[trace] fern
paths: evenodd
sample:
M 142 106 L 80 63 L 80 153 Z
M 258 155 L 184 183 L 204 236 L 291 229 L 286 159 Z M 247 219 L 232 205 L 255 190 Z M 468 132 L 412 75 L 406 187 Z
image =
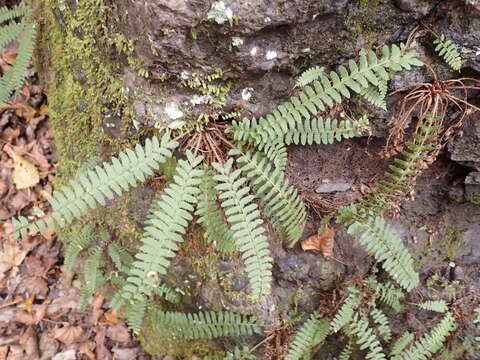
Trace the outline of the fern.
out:
M 329 332 L 329 321 L 318 314 L 312 314 L 308 320 L 299 328 L 294 338 L 291 346 L 284 360 L 290 360 L 309 359 L 312 347 L 313 347 L 324 341 Z
M 213 178 L 213 172 L 209 170 L 205 169 L 205 173 L 200 184 L 200 190 L 196 214 L 198 217 L 198 223 L 200 223 L 204 231 L 205 236 L 210 242 L 214 244 L 217 249 L 223 253 L 233 253 L 236 249 L 234 235 L 230 228 L 225 224 L 224 215 L 221 209 L 217 203 L 217 194 L 215 190 L 215 186 L 216 184 Z
M 236 347 L 233 351 L 227 353 L 227 355 L 222 359 L 225 360 L 254 360 L 258 357 L 250 353 L 252 351 L 245 346 L 241 348 Z
M 229 155 L 241 155 L 236 159 L 241 171 L 249 180 L 256 194 L 264 205 L 266 209 L 268 216 L 272 218 L 273 225 L 279 232 L 281 237 L 288 239 L 290 248 L 299 240 L 302 234 L 306 217 L 306 211 L 305 206 L 296 189 L 288 183 L 284 176 L 283 172 L 277 168 L 273 169 L 268 159 L 258 152 L 254 154 L 248 151 L 242 151 L 238 148 L 231 151 Z
M 311 68 L 310 68 L 303 72 L 299 78 L 297 80 L 295 87 L 303 87 L 311 83 L 321 77 L 324 73 L 324 67 L 316 66 Z
M 270 143 L 262 144 L 263 145 L 260 149 L 263 153 L 271 162 L 275 167 L 277 169 L 284 172 L 286 167 L 288 158 L 288 154 L 286 146 L 281 142 L 274 142 Z
M 386 316 L 382 310 L 375 308 L 373 309 L 372 309 L 370 313 L 369 313 L 372 318 L 374 323 L 379 326 L 376 329 L 378 333 L 385 341 L 389 341 L 391 339 L 392 333 L 389 324 L 389 322 Z
M 148 300 L 144 297 L 142 298 L 136 299 L 127 305 L 124 316 L 127 324 L 128 328 L 133 331 L 134 334 L 138 335 L 142 327 L 144 318 L 147 310 L 147 306 Z
M 349 288 L 350 292 L 351 292 L 349 296 L 336 314 L 331 323 L 330 328 L 331 332 L 336 333 L 347 325 L 352 321 L 355 310 L 360 304 L 360 300 L 358 296 L 358 290 L 355 288 Z
M 7 21 L 27 15 L 31 14 L 32 10 L 30 7 L 24 4 L 20 4 L 12 8 L 4 7 L 0 7 L 0 24 Z
M 434 51 L 437 52 L 439 56 L 443 58 L 446 63 L 454 70 L 459 71 L 462 65 L 462 60 L 457 45 L 450 40 L 445 41 L 445 36 L 442 34 L 436 38 L 433 42 L 436 46 Z
M 393 309 L 398 312 L 401 311 L 402 307 L 399 301 L 405 296 L 404 292 L 400 289 L 396 288 L 394 284 L 388 282 L 385 284 L 377 282 L 374 278 L 370 277 L 368 280 L 369 284 L 375 292 L 379 300 Z
M 435 301 L 427 301 L 422 303 L 418 305 L 421 309 L 442 313 L 444 313 L 448 311 L 448 307 L 446 302 L 443 300 L 437 300 Z
M 351 336 L 355 336 L 356 342 L 360 347 L 361 350 L 369 348 L 369 350 L 365 358 L 368 360 L 381 360 L 386 358 L 381 345 L 379 341 L 375 335 L 373 329 L 369 327 L 369 323 L 364 319 L 357 313 L 353 317 L 351 322 L 346 328 L 346 333 Z
M 379 85 L 380 81 L 389 79 L 389 70 L 395 71 L 421 65 L 423 64 L 414 57 L 414 53 L 406 49 L 403 44 L 399 47 L 393 44 L 390 48 L 386 45 L 382 49 L 382 57 L 378 58 L 374 52 L 361 52 L 358 66 L 353 60 L 349 60 L 349 70 L 340 65 L 338 73 L 332 72 L 328 75 L 319 74 L 319 80 L 313 82 L 313 86 L 306 86 L 303 91 L 299 93 L 298 97 L 292 97 L 289 102 L 281 105 L 273 111 L 273 113 L 259 119 L 245 119 L 239 123 L 233 120 L 231 129 L 234 139 L 241 142 L 248 141 L 255 143 L 274 141 L 286 135 L 290 130 L 295 129 L 302 120 L 308 121 L 320 111 L 324 111 L 338 103 L 342 103 L 342 97 L 350 98 L 352 91 L 359 93 L 370 84 L 375 86 Z
M 14 34 L 18 34 L 19 44 L 16 60 L 13 65 L 4 76 L 0 78 L 0 105 L 6 102 L 10 97 L 13 91 L 20 88 L 23 85 L 26 71 L 33 52 L 34 45 L 35 29 L 35 24 L 31 23 L 31 24 L 22 23 L 22 28 L 19 33 L 15 32 L 18 30 L 16 25 L 8 26 L 4 33 L 0 33 L 0 43 L 7 43 L 7 41 L 11 40 Z M 11 18 L 12 14 L 3 14 L 4 19 Z M 0 21 L 2 18 L 2 13 L 0 13 Z
M 203 158 L 194 156 L 188 152 L 187 159 L 179 161 L 173 183 L 167 187 L 162 195 L 154 206 L 153 218 L 149 220 L 141 240 L 142 244 L 137 253 L 128 278 L 128 284 L 121 290 L 125 299 L 140 298 L 151 295 L 158 284 L 159 276 L 165 275 L 171 260 L 176 254 L 178 243 L 183 242 L 183 236 L 191 220 L 194 209 L 193 205 L 196 201 L 196 196 L 199 192 L 198 186 L 204 170 L 198 168 Z
M 129 254 L 127 250 L 122 246 L 116 242 L 111 242 L 108 247 L 108 253 L 112 261 L 115 265 L 117 270 L 121 272 L 128 272 L 130 266 L 134 260 L 133 256 Z
M 369 216 L 361 217 L 357 215 L 357 208 L 354 206 L 340 208 L 343 218 L 353 215 L 354 220 L 350 222 L 347 221 L 349 234 L 354 235 L 362 233 L 359 239 L 360 244 L 364 246 L 369 254 L 373 255 L 377 261 L 381 261 L 383 267 L 398 284 L 408 291 L 416 287 L 419 282 L 419 275 L 414 269 L 413 259 L 398 236 L 385 221 L 381 216 Z
M 106 282 L 106 278 L 100 269 L 102 262 L 103 250 L 99 245 L 91 250 L 90 255 L 86 261 L 83 269 L 84 283 L 81 292 L 79 311 L 84 311 L 88 304 L 90 297 Z
M 242 258 L 246 266 L 246 271 L 248 275 L 253 292 L 252 297 L 258 301 L 270 294 L 270 284 L 272 280 L 272 276 L 271 269 L 273 260 L 270 255 L 268 240 L 264 234 L 263 222 L 260 217 L 260 213 L 256 204 L 251 201 L 255 198 L 247 193 L 251 190 L 245 184 L 247 180 L 240 176 L 241 170 L 232 171 L 233 159 L 230 158 L 225 164 L 214 163 L 212 164 L 218 174 L 213 177 L 218 183 L 216 190 L 222 193 L 219 198 L 223 201 L 221 205 L 225 210 L 225 214 L 233 232 L 236 240 L 237 247 L 242 253 Z
M 386 111 L 387 110 L 385 98 L 385 94 L 384 94 L 375 86 L 371 85 L 368 87 L 363 89 L 360 93 L 360 95 L 373 105 L 377 107 Z
M 338 360 L 349 360 L 353 350 L 352 346 L 349 342 L 342 351 L 339 356 Z
M 94 240 L 96 236 L 94 232 L 94 226 L 91 224 L 86 224 L 80 231 L 71 241 L 66 248 L 64 255 L 64 266 L 66 270 L 71 271 L 73 270 L 74 262 L 78 255 L 90 245 Z
M 13 224 L 16 230 L 15 237 L 25 237 L 31 231 L 44 233 L 46 229 L 65 226 L 84 215 L 99 204 L 103 206 L 106 204 L 106 199 L 111 199 L 139 183 L 145 181 L 145 176 L 151 176 L 166 159 L 171 156 L 171 152 L 178 144 L 170 139 L 169 135 L 165 134 L 160 142 L 156 136 L 147 140 L 144 147 L 137 145 L 134 151 L 128 149 L 117 157 L 113 157 L 111 163 L 104 163 L 103 167 L 98 166 L 82 175 L 76 180 L 71 180 L 69 185 L 57 190 L 48 199 L 52 207 L 52 215 L 46 219 L 40 219 L 30 224 L 24 216 L 13 220 Z
M 155 294 L 159 296 L 172 303 L 179 303 L 181 299 L 181 295 L 175 290 L 171 288 L 171 287 L 164 283 L 163 283 L 159 285 L 158 285 L 155 291 Z
M 392 348 L 390 354 L 392 356 L 398 355 L 412 342 L 414 338 L 413 334 L 407 331 L 399 338 L 393 343 Z
M 176 337 L 192 340 L 195 339 L 211 339 L 221 337 L 237 335 L 251 335 L 255 333 L 260 333 L 260 328 L 256 320 L 252 317 L 230 312 L 204 312 L 194 313 L 166 312 L 156 309 L 153 314 L 155 330 L 161 333 L 168 333 Z
M 457 327 L 455 320 L 451 313 L 448 312 L 438 325 L 428 334 L 423 335 L 413 346 L 397 355 L 394 355 L 391 359 L 393 360 L 428 359 L 439 350 L 441 349 L 445 340 Z

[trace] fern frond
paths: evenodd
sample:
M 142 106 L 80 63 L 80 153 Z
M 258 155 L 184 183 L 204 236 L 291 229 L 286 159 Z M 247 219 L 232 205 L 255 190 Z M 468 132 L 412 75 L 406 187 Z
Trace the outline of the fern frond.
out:
M 179 303 L 181 299 L 181 297 L 180 293 L 173 289 L 165 283 L 161 283 L 163 284 L 158 285 L 156 289 L 155 294 L 159 296 L 172 303 Z
M 324 341 L 328 334 L 330 326 L 328 319 L 322 317 L 318 314 L 312 314 L 308 320 L 299 328 L 294 338 L 291 346 L 284 360 L 298 360 L 302 358 L 306 359 L 310 358 L 310 354 L 313 347 Z
M 35 24 L 25 24 L 23 29 L 18 37 L 19 41 L 19 45 L 16 59 L 13 65 L 4 76 L 0 78 L 0 105 L 6 102 L 14 91 L 23 85 L 26 71 L 34 49 L 34 38 L 36 33 L 35 28 Z
M 273 142 L 259 145 L 263 145 L 258 147 L 267 158 L 271 161 L 275 168 L 283 172 L 284 172 L 286 167 L 288 158 L 288 154 L 286 146 L 281 142 Z
M 129 150 L 123 152 L 117 157 L 113 157 L 111 163 L 104 163 L 103 167 L 98 166 L 75 180 L 71 180 L 69 184 L 56 191 L 48 199 L 52 207 L 52 215 L 47 219 L 40 219 L 30 224 L 24 216 L 13 220 L 13 224 L 16 231 L 15 236 L 25 237 L 31 231 L 44 233 L 46 229 L 65 226 L 84 215 L 91 209 L 106 204 L 106 199 L 112 199 L 116 194 L 120 195 L 140 182 L 144 181 L 146 176 L 151 176 L 166 159 L 172 155 L 171 151 L 179 144 L 171 139 L 167 133 L 160 141 L 155 137 L 146 140 L 145 146 L 136 145 L 135 151 Z
M 216 183 L 213 178 L 213 172 L 209 170 L 205 169 L 200 184 L 200 190 L 196 214 L 199 217 L 198 222 L 202 227 L 205 236 L 209 241 L 215 245 L 216 249 L 223 253 L 231 253 L 235 251 L 236 247 L 234 235 L 231 229 L 227 226 L 226 221 L 222 210 L 217 203 L 218 200 L 215 188 Z
M 412 342 L 414 338 L 413 334 L 407 331 L 399 338 L 393 343 L 392 348 L 390 354 L 391 356 L 398 355 Z
M 338 360 L 349 360 L 353 350 L 351 343 L 348 343 L 342 351 L 339 356 Z
M 252 295 L 254 299 L 261 300 L 270 294 L 272 275 L 271 271 L 273 259 L 270 254 L 269 245 L 257 205 L 253 201 L 255 196 L 249 195 L 250 188 L 245 185 L 247 179 L 240 176 L 241 170 L 232 171 L 233 160 L 231 157 L 225 164 L 213 163 L 212 165 L 218 173 L 213 177 L 217 182 L 216 190 L 222 193 L 219 197 L 222 201 L 221 205 L 225 210 L 225 214 L 233 232 L 236 240 L 237 247 L 242 253 L 242 258 L 246 266 L 246 271 L 248 275 L 252 289 Z
M 268 159 L 258 152 L 254 154 L 237 148 L 231 151 L 229 155 L 239 155 L 237 162 L 242 173 L 246 176 L 265 208 L 268 214 L 272 219 L 272 223 L 279 233 L 280 236 L 289 240 L 289 246 L 292 247 L 300 238 L 303 232 L 306 216 L 306 211 L 305 206 L 296 189 L 290 185 L 283 172 L 277 168 L 273 168 Z
M 24 28 L 25 25 L 22 23 L 12 22 L 11 24 L 1 27 L 0 28 L 0 49 L 5 47 L 11 42 L 16 39 Z
M 16 18 L 23 17 L 23 16 L 31 14 L 32 10 L 30 7 L 24 4 L 20 4 L 12 8 L 9 8 L 5 6 L 4 7 L 0 7 L 0 24 L 6 21 L 12 20 Z
M 414 269 L 414 264 L 413 259 L 404 245 L 401 239 L 385 221 L 381 216 L 369 216 L 364 218 L 359 218 L 348 227 L 348 234 L 353 235 L 361 233 L 359 240 L 360 244 L 364 246 L 369 254 L 373 255 L 377 261 L 382 262 L 383 267 L 398 284 L 408 291 L 416 287 L 419 282 L 419 275 Z
M 103 248 L 98 246 L 91 250 L 90 255 L 86 261 L 84 265 L 83 271 L 84 283 L 81 292 L 79 311 L 82 312 L 86 309 L 90 297 L 107 281 L 100 268 L 102 264 Z
M 392 282 L 382 283 L 378 283 L 374 278 L 369 278 L 368 281 L 370 285 L 377 295 L 379 300 L 393 309 L 398 312 L 401 311 L 402 307 L 400 301 L 405 295 L 403 291 L 395 286 Z
M 374 323 L 377 325 L 376 330 L 381 337 L 386 341 L 388 341 L 391 339 L 392 333 L 389 323 L 388 319 L 384 313 L 384 312 L 379 309 L 375 308 L 368 314 L 372 317 Z
M 147 300 L 144 296 L 143 298 L 136 299 L 127 305 L 124 314 L 127 325 L 129 329 L 133 331 L 133 333 L 138 335 L 142 327 L 146 312 L 147 308 Z
M 362 97 L 373 105 L 377 107 L 386 111 L 387 109 L 386 105 L 385 96 L 380 92 L 376 86 L 371 85 L 368 87 L 363 89 L 360 93 Z
M 346 333 L 351 336 L 355 336 L 356 342 L 360 347 L 360 350 L 369 349 L 366 356 L 366 360 L 382 360 L 386 359 L 383 349 L 379 341 L 375 335 L 373 329 L 369 325 L 368 321 L 364 319 L 357 313 L 353 316 L 352 320 L 346 328 Z
M 152 208 L 154 209 L 153 217 L 149 219 L 141 240 L 141 245 L 136 256 L 127 279 L 128 283 L 122 290 L 123 296 L 126 300 L 151 295 L 159 284 L 159 276 L 165 275 L 171 260 L 178 250 L 178 243 L 183 242 L 183 236 L 191 220 L 194 209 L 193 205 L 199 192 L 198 188 L 203 171 L 199 166 L 203 159 L 202 157 L 195 157 L 187 151 L 187 160 L 180 160 L 177 166 L 174 182 L 167 187 Z
M 392 357 L 392 360 L 428 359 L 434 354 L 441 349 L 446 338 L 456 329 L 457 325 L 454 318 L 450 312 L 448 312 L 437 326 L 428 334 L 423 335 L 412 347 Z
M 193 313 L 171 312 L 166 312 L 156 309 L 153 314 L 154 318 L 154 326 L 155 330 L 161 333 L 168 333 L 176 337 L 193 340 L 194 339 L 211 339 L 228 336 L 239 335 L 251 335 L 255 333 L 260 333 L 260 327 L 256 320 L 251 316 L 247 316 L 232 312 L 205 312 Z
M 425 310 L 437 312 L 442 313 L 444 313 L 448 311 L 448 306 L 445 300 L 434 300 L 436 301 L 429 300 L 431 301 L 426 301 L 420 304 L 417 306 Z
M 111 242 L 108 247 L 108 253 L 117 270 L 121 272 L 128 272 L 129 269 L 134 260 L 133 256 L 121 245 L 116 242 Z
M 94 232 L 94 228 L 93 224 L 88 224 L 84 226 L 68 244 L 64 253 L 64 266 L 66 270 L 71 271 L 73 270 L 74 262 L 78 255 L 90 245 L 95 239 L 96 235 Z
M 462 65 L 462 60 L 457 45 L 450 40 L 445 41 L 445 36 L 442 34 L 432 42 L 436 45 L 435 51 L 439 56 L 443 58 L 446 63 L 454 70 L 459 71 Z
M 319 78 L 320 76 L 324 74 L 324 67 L 316 66 L 311 68 L 310 68 L 303 72 L 297 80 L 295 87 L 303 87 L 311 83 Z
M 101 158 L 98 156 L 93 156 L 88 158 L 84 161 L 82 163 L 75 173 L 74 178 L 78 180 L 81 176 L 86 175 L 90 170 L 94 170 L 96 166 L 101 165 Z
M 424 167 L 430 159 L 429 155 L 432 151 L 436 151 L 439 148 L 431 145 L 437 141 L 439 126 L 435 124 L 438 118 L 427 114 L 425 123 L 419 126 L 418 133 L 414 133 L 412 141 L 405 142 L 406 150 L 401 151 L 401 157 L 394 158 L 394 165 L 389 165 L 389 170 L 384 175 L 384 180 L 377 182 L 373 187 L 373 191 L 365 195 L 360 202 L 360 206 L 368 212 L 373 211 L 377 213 L 381 211 L 390 209 L 391 205 L 398 203 L 407 197 L 413 188 L 417 177 L 421 174 Z
M 358 296 L 358 290 L 354 288 L 349 289 L 351 292 L 349 296 L 339 309 L 332 321 L 330 327 L 331 332 L 336 333 L 347 325 L 352 321 L 355 310 L 360 304 L 360 300 Z
M 312 86 L 306 86 L 302 92 L 277 108 L 270 114 L 259 119 L 245 119 L 240 122 L 233 121 L 229 131 L 233 132 L 234 141 L 242 142 L 265 143 L 283 137 L 290 129 L 294 129 L 304 120 L 308 121 L 319 112 L 332 108 L 337 103 L 341 103 L 343 97 L 349 98 L 352 92 L 359 93 L 371 84 L 377 87 L 381 79 L 389 80 L 389 71 L 396 71 L 423 64 L 414 57 L 414 52 L 408 51 L 402 43 L 400 47 L 393 45 L 389 48 L 387 45 L 382 48 L 382 57 L 378 58 L 374 52 L 361 52 L 358 64 L 351 59 L 349 63 L 349 70 L 342 66 L 338 68 L 338 73 L 331 71 L 329 75 L 319 74 L 319 80 L 314 81 Z

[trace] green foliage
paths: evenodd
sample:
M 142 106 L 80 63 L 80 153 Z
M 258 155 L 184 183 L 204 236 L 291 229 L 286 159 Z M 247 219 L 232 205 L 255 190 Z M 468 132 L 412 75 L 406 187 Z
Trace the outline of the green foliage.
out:
M 174 177 L 174 181 L 165 191 L 152 207 L 153 211 L 144 232 L 138 252 L 135 257 L 128 279 L 128 283 L 122 290 L 124 299 L 140 298 L 151 295 L 159 282 L 159 276 L 166 274 L 167 268 L 178 249 L 178 243 L 183 242 L 183 236 L 191 220 L 194 209 L 193 205 L 199 192 L 198 187 L 203 170 L 199 169 L 199 165 L 203 159 L 202 157 L 194 157 L 191 153 L 187 153 L 187 160 L 180 160 L 177 166 L 177 173 Z
M 130 268 L 130 265 L 133 263 L 134 259 L 132 255 L 122 246 L 116 242 L 113 242 L 108 245 L 108 253 L 117 270 L 118 271 L 127 273 Z
M 356 312 L 353 316 L 352 321 L 348 325 L 345 330 L 347 334 L 351 336 L 355 336 L 356 342 L 358 346 L 359 344 L 361 350 L 369 348 L 366 357 L 367 360 L 379 360 L 386 359 L 383 349 L 373 329 L 369 326 L 369 322 Z
M 429 333 L 422 336 L 419 340 L 415 342 L 413 346 L 392 357 L 391 360 L 408 360 L 413 359 L 426 360 L 431 358 L 431 356 L 441 349 L 446 338 L 455 330 L 457 326 L 454 318 L 450 312 L 447 313 L 438 325 Z
M 448 307 L 447 303 L 443 300 L 434 300 L 436 301 L 429 300 L 431 301 L 426 301 L 418 305 L 421 309 L 442 313 L 444 313 L 448 311 Z
M 275 167 L 277 169 L 284 172 L 286 167 L 288 158 L 288 154 L 286 146 L 281 142 L 271 142 L 273 143 L 261 144 L 264 146 L 260 149 L 263 153 L 271 162 Z
M 462 65 L 462 60 L 457 45 L 450 40 L 445 40 L 445 36 L 442 34 L 436 38 L 433 42 L 436 45 L 435 50 L 436 53 L 443 58 L 446 63 L 454 70 L 459 71 Z
M 405 295 L 403 291 L 395 286 L 392 282 L 383 283 L 379 283 L 374 277 L 371 277 L 367 280 L 370 286 L 375 292 L 379 300 L 393 309 L 398 312 L 401 311 L 402 307 L 400 301 Z
M 374 256 L 376 260 L 382 262 L 382 266 L 399 285 L 403 287 L 406 291 L 410 291 L 418 285 L 419 281 L 419 275 L 414 269 L 413 259 L 404 245 L 401 239 L 385 221 L 381 216 L 359 216 L 355 206 L 351 206 L 340 209 L 342 219 L 354 218 L 352 221 L 347 220 L 349 234 L 354 235 L 361 234 L 358 240 L 366 249 L 368 253 Z
M 96 233 L 94 231 L 94 225 L 89 223 L 82 228 L 75 236 L 70 242 L 67 246 L 64 253 L 64 265 L 66 270 L 72 271 L 73 269 L 75 260 L 82 251 L 88 248 L 90 244 L 94 241 L 96 237 Z
M 134 299 L 132 302 L 128 303 L 125 309 L 125 315 L 124 313 L 125 318 L 128 328 L 132 330 L 137 335 L 140 333 L 143 323 L 144 318 L 147 310 L 148 300 L 144 297 L 142 298 Z
M 0 105 L 6 102 L 14 91 L 18 89 L 23 85 L 26 71 L 34 49 L 34 40 L 36 32 L 34 23 L 28 23 L 27 21 L 17 22 L 13 19 L 30 14 L 31 9 L 24 5 L 20 5 L 11 9 L 4 7 L 0 8 L 0 24 L 7 21 L 11 22 L 7 25 L 0 27 L 0 48 L 3 48 L 15 39 L 19 39 L 19 45 L 15 62 L 9 69 L 7 73 L 0 78 Z
M 318 314 L 312 314 L 308 320 L 299 328 L 294 338 L 291 346 L 284 360 L 289 360 L 310 359 L 311 355 L 311 349 L 325 340 L 329 332 L 330 325 L 328 319 L 323 318 Z
M 43 233 L 49 228 L 62 227 L 85 215 L 88 211 L 100 205 L 105 206 L 107 199 L 111 200 L 115 195 L 119 195 L 141 182 L 145 181 L 146 176 L 151 176 L 166 159 L 171 156 L 171 152 L 178 144 L 170 139 L 169 135 L 165 134 L 160 141 L 155 137 L 147 140 L 145 146 L 136 145 L 135 152 L 129 149 L 123 152 L 117 157 L 113 157 L 111 163 L 104 163 L 103 167 L 98 166 L 82 175 L 76 180 L 72 180 L 60 190 L 56 190 L 48 200 L 52 207 L 52 213 L 49 218 L 36 220 L 30 224 L 24 216 L 13 220 L 13 224 L 16 230 L 15 236 L 26 237 L 29 231 L 39 231 Z
M 240 171 L 247 177 L 260 200 L 265 207 L 268 216 L 272 218 L 272 223 L 282 237 L 288 240 L 291 247 L 299 240 L 302 234 L 306 217 L 306 211 L 305 206 L 296 189 L 289 184 L 282 171 L 277 168 L 273 168 L 268 159 L 259 152 L 253 154 L 248 151 L 243 151 L 237 148 L 230 152 L 231 155 L 239 155 L 237 161 Z
M 241 170 L 232 170 L 233 159 L 229 159 L 225 164 L 214 163 L 212 164 L 218 174 L 213 177 L 218 183 L 215 189 L 221 193 L 219 197 L 222 201 L 221 205 L 225 210 L 225 214 L 233 232 L 236 240 L 237 247 L 242 253 L 242 258 L 246 266 L 246 271 L 249 277 L 254 299 L 261 300 L 266 296 L 270 294 L 270 284 L 272 280 L 272 276 L 271 269 L 273 260 L 270 255 L 269 245 L 262 226 L 263 222 L 257 205 L 253 202 L 254 196 L 249 194 L 250 188 L 244 185 L 247 180 L 240 176 Z
M 97 246 L 90 250 L 90 254 L 85 263 L 83 267 L 83 273 L 84 283 L 81 292 L 79 311 L 85 311 L 88 304 L 88 301 L 93 294 L 106 282 L 106 278 L 100 268 L 102 264 L 103 248 L 99 246 Z
M 338 360 L 349 360 L 353 349 L 351 344 L 349 342 L 342 351 L 339 356 Z
M 390 328 L 388 319 L 382 310 L 375 308 L 368 314 L 372 317 L 372 318 L 375 325 L 377 325 L 376 330 L 381 337 L 386 341 L 388 341 L 391 339 L 392 333 Z
M 311 83 L 319 78 L 323 75 L 324 75 L 324 67 L 316 66 L 311 68 L 310 68 L 303 72 L 297 80 L 295 87 L 303 87 Z
M 398 355 L 412 342 L 414 338 L 413 334 L 407 331 L 399 338 L 393 343 L 390 353 L 393 356 Z
M 166 312 L 156 309 L 153 314 L 155 330 L 161 333 L 169 333 L 176 337 L 188 339 L 210 339 L 227 336 L 240 335 L 250 335 L 261 332 L 259 326 L 256 320 L 252 317 L 230 312 L 204 312 L 194 313 Z
M 349 288 L 350 294 L 346 300 L 342 305 L 336 314 L 331 323 L 330 328 L 331 332 L 336 333 L 347 325 L 351 322 L 356 309 L 360 304 L 360 300 L 358 294 L 358 289 L 354 288 Z

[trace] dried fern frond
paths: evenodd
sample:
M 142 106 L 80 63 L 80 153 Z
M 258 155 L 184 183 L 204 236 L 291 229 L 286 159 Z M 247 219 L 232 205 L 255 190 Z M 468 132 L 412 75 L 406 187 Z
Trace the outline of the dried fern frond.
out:
M 439 56 L 443 58 L 446 63 L 454 70 L 459 71 L 462 65 L 462 60 L 457 45 L 450 40 L 445 40 L 445 36 L 442 34 L 436 38 L 433 42 L 436 46 L 435 51 Z

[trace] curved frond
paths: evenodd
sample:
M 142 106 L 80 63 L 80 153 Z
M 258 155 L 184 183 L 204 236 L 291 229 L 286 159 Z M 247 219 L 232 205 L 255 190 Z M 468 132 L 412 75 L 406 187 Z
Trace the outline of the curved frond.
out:
M 349 360 L 353 350 L 351 343 L 348 343 L 342 351 L 339 356 L 338 360 Z
M 82 251 L 88 248 L 89 245 L 95 240 L 96 236 L 94 232 L 94 228 L 93 224 L 88 224 L 83 227 L 69 243 L 66 248 L 64 254 L 64 266 L 66 270 L 72 271 L 74 264 L 75 260 Z
M 271 162 L 275 167 L 277 169 L 284 172 L 287 164 L 288 158 L 288 154 L 287 149 L 284 143 L 279 141 L 280 142 L 264 143 L 260 143 L 257 147 Z
M 405 295 L 403 291 L 395 286 L 392 282 L 382 283 L 378 283 L 374 278 L 370 278 L 367 280 L 372 288 L 380 301 L 389 306 L 397 312 L 401 311 L 402 307 L 400 300 L 404 298 Z
M 444 313 L 448 311 L 448 306 L 445 300 L 429 300 L 431 301 L 426 301 L 418 305 L 421 308 L 425 310 L 437 312 L 442 313 Z
M 356 342 L 360 347 L 361 350 L 368 349 L 368 352 L 365 358 L 367 360 L 385 360 L 386 358 L 381 345 L 379 341 L 375 335 L 373 329 L 369 325 L 368 321 L 364 320 L 357 312 L 353 317 L 350 323 L 346 328 L 346 333 L 351 336 L 355 336 Z
M 303 87 L 311 83 L 319 78 L 320 76 L 324 74 L 324 67 L 316 66 L 311 68 L 310 68 L 303 72 L 297 80 L 295 87 Z
M 462 66 L 462 60 L 457 45 L 450 40 L 445 40 L 445 36 L 442 34 L 434 40 L 433 44 L 437 45 L 435 48 L 435 52 L 441 57 L 442 57 L 447 64 L 454 70 L 459 71 Z
M 248 151 L 243 151 L 237 148 L 230 152 L 231 155 L 239 155 L 237 161 L 240 169 L 250 182 L 257 196 L 264 205 L 269 217 L 271 217 L 273 225 L 279 232 L 280 236 L 289 240 L 291 247 L 299 240 L 303 232 L 306 216 L 306 211 L 305 206 L 298 192 L 294 187 L 290 185 L 283 172 L 277 168 L 273 168 L 268 159 L 258 152 L 254 154 Z
M 23 17 L 23 16 L 31 14 L 32 10 L 30 7 L 24 4 L 20 4 L 12 8 L 9 8 L 5 6 L 4 7 L 0 7 L 0 24 L 6 21 L 12 20 L 16 18 Z
M 112 261 L 115 266 L 117 271 L 124 272 L 129 272 L 130 266 L 134 260 L 133 256 L 123 246 L 116 242 L 111 242 L 108 247 L 108 253 Z
M 377 325 L 376 330 L 381 337 L 386 341 L 388 341 L 391 339 L 392 333 L 389 323 L 388 319 L 384 313 L 384 312 L 379 309 L 375 308 L 374 307 L 369 314 L 372 318 L 375 325 L 376 324 Z
M 143 298 L 136 299 L 127 305 L 124 315 L 128 328 L 133 331 L 133 333 L 138 335 L 143 325 L 143 321 L 145 317 L 148 302 L 147 298 L 143 297 Z
M 260 326 L 253 317 L 225 311 L 221 312 L 202 312 L 196 313 L 166 312 L 156 309 L 153 314 L 154 320 L 153 322 L 155 330 L 161 333 L 167 333 L 179 338 L 190 339 L 211 339 L 228 336 L 238 335 L 251 335 L 255 333 L 260 333 Z
M 360 300 L 358 296 L 358 291 L 353 287 L 349 296 L 339 309 L 335 316 L 332 320 L 330 328 L 331 332 L 336 333 L 347 325 L 352 321 L 355 310 L 360 304 Z
M 247 179 L 240 176 L 241 170 L 232 170 L 233 160 L 230 158 L 225 164 L 213 163 L 212 165 L 215 169 L 217 173 L 214 177 L 218 184 L 215 189 L 221 193 L 220 198 L 222 201 L 221 205 L 225 210 L 225 214 L 233 232 L 236 240 L 237 247 L 242 254 L 242 258 L 246 266 L 246 271 L 248 275 L 252 289 L 254 299 L 261 300 L 270 294 L 272 275 L 271 271 L 273 259 L 271 258 L 268 240 L 264 233 L 263 223 L 257 206 L 253 201 L 255 196 L 249 195 L 250 188 L 245 185 Z
M 393 343 L 391 352 L 390 353 L 391 356 L 398 355 L 412 342 L 414 338 L 413 334 L 407 331 L 399 338 Z
M 299 360 L 302 358 L 310 358 L 310 354 L 313 347 L 323 342 L 329 333 L 330 325 L 328 319 L 322 317 L 318 314 L 312 314 L 308 320 L 299 328 L 294 338 L 291 346 L 287 354 L 284 358 L 284 360 Z
M 167 133 L 160 141 L 155 137 L 146 140 L 145 146 L 136 145 L 135 151 L 129 150 L 120 153 L 118 157 L 113 157 L 111 163 L 104 163 L 102 167 L 98 166 L 75 179 L 71 180 L 69 184 L 54 192 L 52 196 L 47 199 L 52 207 L 52 215 L 46 219 L 40 219 L 31 223 L 23 216 L 12 220 L 16 231 L 15 236 L 25 237 L 31 231 L 44 233 L 47 228 L 63 227 L 84 215 L 91 209 L 95 208 L 99 205 L 105 206 L 107 199 L 112 199 L 116 194 L 120 195 L 139 183 L 145 181 L 146 176 L 151 176 L 166 159 L 172 155 L 171 151 L 179 144 L 171 139 Z
M 90 297 L 106 282 L 106 278 L 100 268 L 102 264 L 103 249 L 99 245 L 90 251 L 90 254 L 85 263 L 83 269 L 83 275 L 84 281 L 83 286 L 81 290 L 81 295 L 79 309 L 81 312 L 85 310 L 88 304 Z

